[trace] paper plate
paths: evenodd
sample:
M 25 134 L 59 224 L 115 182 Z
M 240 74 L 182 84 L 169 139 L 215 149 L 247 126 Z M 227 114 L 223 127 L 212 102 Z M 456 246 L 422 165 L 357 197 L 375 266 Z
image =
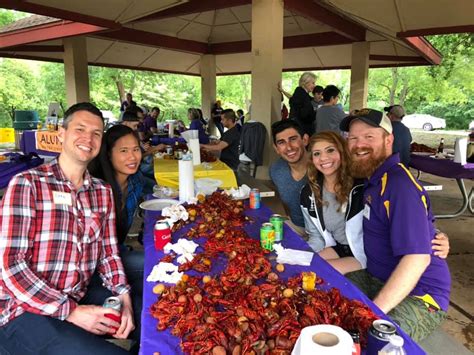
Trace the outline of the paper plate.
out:
M 413 152 L 411 153 L 419 156 L 430 156 L 434 155 L 434 153 L 430 152 Z
M 171 206 L 178 203 L 178 201 L 177 200 L 169 199 L 154 199 L 142 202 L 139 206 L 142 209 L 152 211 L 161 211 L 163 208 Z

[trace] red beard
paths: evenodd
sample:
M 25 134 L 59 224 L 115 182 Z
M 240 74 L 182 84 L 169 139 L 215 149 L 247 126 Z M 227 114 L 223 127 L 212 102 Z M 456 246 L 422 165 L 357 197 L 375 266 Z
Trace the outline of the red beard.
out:
M 375 171 L 386 159 L 386 149 L 383 145 L 381 150 L 378 155 L 374 155 L 374 150 L 371 148 L 357 149 L 355 148 L 351 150 L 351 154 L 353 158 L 351 162 L 350 167 L 351 175 L 355 178 L 367 178 L 373 175 Z M 354 157 L 359 150 L 362 151 L 369 151 L 369 158 L 362 160 L 357 160 Z

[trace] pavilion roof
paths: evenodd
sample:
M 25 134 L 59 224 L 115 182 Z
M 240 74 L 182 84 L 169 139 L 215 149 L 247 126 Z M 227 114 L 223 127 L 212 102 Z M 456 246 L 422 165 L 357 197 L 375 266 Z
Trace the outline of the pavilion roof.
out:
M 217 75 L 251 72 L 251 0 L 142 0 L 138 2 L 131 0 L 84 0 L 80 1 L 44 0 L 19 1 L 15 0 L 0 0 L 0 7 L 10 8 L 46 16 L 31 16 L 0 29 L 0 56 L 61 62 L 63 57 L 62 38 L 81 35 L 87 37 L 87 52 L 89 64 L 125 68 L 199 75 L 200 57 L 205 54 L 216 54 Z M 471 11 L 474 3 L 470 0 L 438 0 L 429 2 L 421 0 L 366 0 L 362 1 L 342 0 L 313 1 L 309 0 L 285 0 L 283 70 L 300 70 L 350 68 L 351 60 L 351 43 L 365 41 L 370 42 L 370 67 L 381 67 L 439 64 L 442 56 L 420 35 L 450 32 L 464 32 L 473 30 Z

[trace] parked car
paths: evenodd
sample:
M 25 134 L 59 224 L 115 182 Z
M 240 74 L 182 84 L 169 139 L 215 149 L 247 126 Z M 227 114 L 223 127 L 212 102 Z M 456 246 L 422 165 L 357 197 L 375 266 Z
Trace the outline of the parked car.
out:
M 422 129 L 426 131 L 430 131 L 436 129 L 446 129 L 446 120 L 441 118 L 435 117 L 431 115 L 427 114 L 411 114 L 403 117 L 402 122 L 409 128 L 415 128 Z

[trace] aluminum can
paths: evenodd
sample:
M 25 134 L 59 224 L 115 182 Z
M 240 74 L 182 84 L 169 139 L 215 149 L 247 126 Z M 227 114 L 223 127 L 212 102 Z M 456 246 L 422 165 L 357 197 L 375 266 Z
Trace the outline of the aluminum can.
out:
M 388 343 L 391 336 L 396 334 L 396 328 L 394 324 L 387 320 L 379 319 L 380 320 L 375 320 L 369 330 L 368 338 L 367 353 L 369 355 L 377 355 L 379 350 L 380 350 Z
M 174 153 L 175 159 L 180 160 L 182 159 L 183 155 L 183 151 L 180 149 L 178 149 L 174 151 Z
M 283 224 L 284 220 L 282 216 L 278 214 L 274 214 L 270 216 L 270 223 L 273 225 L 275 233 L 275 242 L 281 242 L 283 238 Z
M 166 153 L 169 155 L 173 155 L 173 148 L 169 145 L 167 145 L 166 148 Z
M 255 188 L 252 188 L 250 192 L 249 198 L 250 198 L 249 204 L 251 209 L 259 209 L 261 204 L 261 200 L 260 193 L 259 189 Z
M 122 303 L 120 299 L 117 297 L 109 297 L 107 298 L 106 298 L 103 304 L 103 307 L 113 309 L 119 312 L 121 312 L 122 307 Z M 115 321 L 119 323 L 121 322 L 121 316 L 116 316 L 115 314 L 109 313 L 105 313 L 104 316 Z
M 272 224 L 270 223 L 263 223 L 260 229 L 260 243 L 262 248 L 268 250 L 272 251 L 273 249 L 274 242 L 275 238 L 275 232 Z
M 352 354 L 353 355 L 361 355 L 360 335 L 360 334 L 358 330 L 349 330 L 348 332 L 351 336 L 353 341 Z
M 171 240 L 171 230 L 167 222 L 163 221 L 157 221 L 154 228 L 154 239 L 155 249 L 158 250 L 163 250 L 164 246 Z

